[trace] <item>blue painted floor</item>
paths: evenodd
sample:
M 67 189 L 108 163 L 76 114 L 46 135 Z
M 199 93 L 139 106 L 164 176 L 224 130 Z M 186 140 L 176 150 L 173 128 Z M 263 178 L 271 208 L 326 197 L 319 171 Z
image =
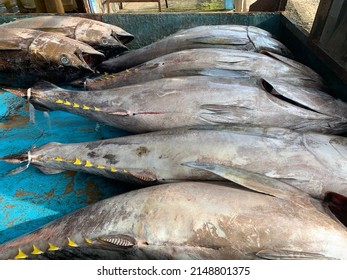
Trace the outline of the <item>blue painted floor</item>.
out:
M 32 231 L 57 218 L 96 201 L 131 190 L 131 186 L 111 180 L 83 173 L 69 172 L 53 175 L 45 175 L 33 166 L 22 172 L 11 176 L 6 176 L 6 174 L 19 166 L 0 161 L 0 244 L 28 232 Z M 63 112 L 51 112 L 48 120 L 41 111 L 35 111 L 35 123 L 31 123 L 29 117 L 29 106 L 26 100 L 3 91 L 0 95 L 0 157 L 11 154 L 26 152 L 34 145 L 38 147 L 51 141 L 66 143 L 89 141 L 126 135 L 126 132 L 97 124 L 84 118 Z

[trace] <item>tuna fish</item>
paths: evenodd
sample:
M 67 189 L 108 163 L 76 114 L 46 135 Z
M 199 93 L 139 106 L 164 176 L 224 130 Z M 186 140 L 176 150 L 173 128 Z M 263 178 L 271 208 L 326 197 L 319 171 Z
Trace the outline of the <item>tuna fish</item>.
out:
M 103 59 L 104 55 L 86 44 L 57 34 L 27 29 L 5 28 L 0 28 L 0 81 L 1 85 L 20 87 L 25 87 L 32 86 L 37 80 L 44 79 L 57 83 L 70 81 L 79 77 L 83 74 L 93 71 L 92 69 Z
M 86 79 L 83 84 L 87 90 L 106 89 L 140 83 L 165 77 L 172 77 L 194 75 L 219 76 L 230 77 L 247 77 L 251 76 L 274 79 L 295 85 L 320 89 L 324 89 L 322 77 L 306 66 L 288 58 L 267 52 L 259 53 L 226 49 L 205 49 L 192 49 L 171 53 L 144 63 L 140 65 L 113 75 L 106 74 L 92 79 Z
M 347 259 L 347 229 L 326 213 L 320 202 L 312 199 L 307 195 L 284 183 L 240 170 L 232 170 L 222 167 L 190 163 L 189 166 L 203 168 L 240 182 L 247 188 L 243 188 L 230 182 L 184 182 L 151 187 L 133 191 L 104 200 L 76 211 L 50 223 L 42 228 L 0 246 L 0 259 L 219 259 Z
M 85 43 L 108 56 L 115 55 L 127 50 L 125 44 L 133 40 L 134 36 L 117 26 L 109 24 L 99 21 L 86 18 L 69 16 L 41 16 L 30 18 L 20 19 L 0 26 L 0 27 L 11 28 L 24 28 L 56 33 Z
M 49 175 L 67 170 L 86 172 L 136 184 L 140 186 L 145 186 L 169 182 L 193 180 L 205 181 L 221 179 L 207 171 L 195 170 L 180 164 L 191 161 L 201 161 L 239 168 L 269 176 L 290 184 L 315 197 L 322 199 L 328 190 L 347 196 L 347 139 L 343 137 L 312 133 L 300 133 L 281 128 L 267 128 L 228 126 L 202 126 L 200 127 L 182 128 L 91 142 L 67 144 L 51 143 L 30 150 L 29 154 L 21 154 L 6 156 L 1 159 L 13 163 L 30 163 Z
M 253 51 L 269 51 L 286 56 L 290 56 L 290 51 L 280 42 L 272 38 L 268 32 L 255 27 L 232 25 L 215 25 L 211 26 L 202 26 L 180 31 L 176 33 L 142 48 L 134 50 L 114 58 L 111 58 L 103 62 L 99 69 L 108 72 L 116 72 L 128 69 L 135 66 L 158 57 L 174 52 L 186 49 L 207 48 L 222 48 L 242 50 Z
M 206 124 L 249 124 L 267 126 L 285 127 L 300 131 L 314 131 L 328 133 L 339 133 L 347 130 L 347 104 L 321 91 L 293 86 L 283 83 L 254 79 L 246 79 L 199 76 L 189 76 L 191 77 L 169 78 L 150 81 L 146 83 L 100 91 L 75 91 L 63 89 L 43 82 L 30 89 L 30 102 L 39 110 L 61 110 L 84 116 L 96 121 L 125 130 L 137 133 L 153 131 L 183 126 Z M 23 95 L 27 97 L 26 90 Z

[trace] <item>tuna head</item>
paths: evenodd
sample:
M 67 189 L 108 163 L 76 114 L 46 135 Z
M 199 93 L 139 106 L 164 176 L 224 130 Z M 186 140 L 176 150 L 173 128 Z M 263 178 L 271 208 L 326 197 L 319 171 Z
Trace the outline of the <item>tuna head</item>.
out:
M 96 21 L 85 20 L 81 20 L 76 27 L 75 32 L 75 36 L 76 40 L 87 43 L 96 49 L 100 50 L 108 56 L 118 54 L 129 49 L 123 44 L 132 40 L 133 36 L 123 30 L 127 34 L 119 37 L 117 32 L 120 28 L 111 25 Z
M 43 32 L 35 38 L 30 45 L 28 51 L 30 57 L 33 62 L 42 62 L 53 66 L 54 67 L 63 67 L 84 68 L 93 71 L 92 69 L 102 61 L 104 55 L 90 46 L 79 41 L 55 34 Z

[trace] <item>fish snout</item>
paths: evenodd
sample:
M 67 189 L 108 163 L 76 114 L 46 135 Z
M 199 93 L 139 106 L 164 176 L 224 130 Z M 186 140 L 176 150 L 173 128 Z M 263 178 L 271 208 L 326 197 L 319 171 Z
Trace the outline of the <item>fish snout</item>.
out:
M 55 34 L 43 32 L 29 45 L 29 51 L 30 59 L 38 64 L 48 64 L 51 70 L 63 67 L 84 68 L 93 71 L 92 69 L 103 61 L 104 55 L 90 46 L 79 41 Z

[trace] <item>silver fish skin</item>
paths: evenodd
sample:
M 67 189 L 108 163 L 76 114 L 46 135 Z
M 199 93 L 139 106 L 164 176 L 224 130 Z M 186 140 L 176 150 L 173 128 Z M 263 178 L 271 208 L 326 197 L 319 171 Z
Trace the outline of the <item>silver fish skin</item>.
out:
M 113 75 L 107 74 L 87 79 L 82 84 L 88 90 L 93 90 L 106 89 L 140 83 L 166 77 L 173 77 L 195 75 L 234 77 L 240 77 L 240 78 L 252 76 L 273 79 L 295 85 L 320 89 L 324 89 L 324 83 L 322 78 L 316 73 L 308 67 L 293 60 L 267 52 L 259 53 L 226 49 L 210 48 L 190 49 L 172 53 L 162 56 Z
M 187 127 L 92 142 L 74 143 L 70 144 L 50 143 L 30 150 L 30 163 L 45 173 L 54 174 L 68 170 L 85 172 L 103 176 L 144 186 L 171 182 L 193 180 L 203 181 L 210 180 L 221 180 L 221 178 L 206 171 L 193 169 L 180 165 L 185 162 L 196 161 L 201 161 L 239 168 L 258 173 L 286 182 L 316 198 L 322 199 L 326 193 L 331 191 L 346 196 L 347 192 L 347 141 L 345 137 L 311 133 L 300 133 L 281 128 L 268 128 L 237 126 L 206 126 Z M 28 154 L 17 154 L 2 157 L 1 160 L 16 164 L 28 162 Z
M 74 79 L 83 73 L 85 74 L 92 71 L 97 64 L 104 58 L 103 54 L 97 51 L 90 46 L 81 42 L 56 34 L 34 30 L 15 28 L 0 28 L 0 76 L 2 85 L 19 86 L 32 86 L 37 81 L 41 79 L 46 79 L 53 82 L 63 82 Z
M 294 196 L 274 190 L 258 183 L 257 192 L 248 190 L 230 182 L 181 182 L 136 190 L 98 202 L 76 211 L 50 223 L 42 228 L 0 246 L 0 259 L 347 259 L 347 233 L 346 228 L 325 213 L 319 203 L 316 208 L 306 196 L 298 194 Z
M 140 84 L 104 90 L 90 91 L 75 91 L 63 89 L 43 82 L 31 88 L 30 101 L 38 110 L 58 110 L 67 111 L 121 129 L 136 133 L 140 133 L 185 126 L 208 124 L 250 124 L 254 125 L 283 127 L 301 131 L 312 131 L 336 134 L 347 131 L 347 104 L 321 91 L 261 79 L 249 78 L 244 79 L 234 78 L 202 76 L 191 76 L 185 77 L 159 79 Z
M 134 36 L 117 26 L 109 24 L 99 21 L 86 18 L 70 16 L 41 16 L 29 18 L 20 19 L 0 26 L 0 27 L 11 28 L 23 28 L 55 33 L 83 42 L 104 53 L 108 56 L 116 55 L 128 49 L 124 44 L 128 43 L 133 40 Z
M 209 48 L 220 48 L 242 50 L 259 52 L 262 51 L 268 51 L 280 54 L 286 56 L 291 56 L 289 51 L 284 45 L 267 34 L 265 36 L 263 29 L 257 32 L 258 28 L 252 27 L 233 25 L 228 26 L 224 25 L 215 25 L 211 26 L 202 26 L 177 32 L 145 47 L 130 51 L 117 57 L 111 58 L 103 62 L 98 69 L 108 72 L 117 72 L 122 71 L 156 58 L 170 53 L 180 51 L 186 49 Z

